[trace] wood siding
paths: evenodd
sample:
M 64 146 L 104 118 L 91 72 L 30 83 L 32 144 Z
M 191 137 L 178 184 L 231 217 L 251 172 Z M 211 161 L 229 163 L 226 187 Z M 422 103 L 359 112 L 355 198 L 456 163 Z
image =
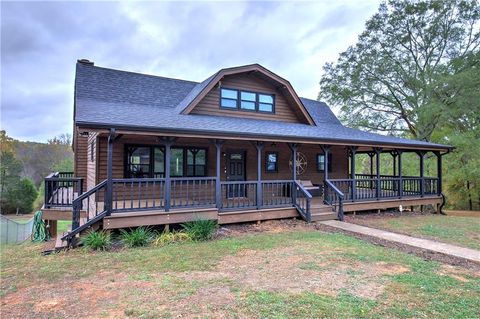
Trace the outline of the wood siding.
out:
M 98 167 L 97 162 L 97 158 L 98 142 L 99 138 L 97 133 L 90 133 L 88 138 L 87 147 L 87 174 L 86 178 L 87 182 L 87 190 L 93 188 L 98 182 L 97 175 L 98 177 L 97 170 Z
M 87 185 L 87 148 L 88 144 L 87 137 L 80 136 L 77 127 L 74 131 L 75 136 L 74 151 L 74 176 L 77 177 L 83 178 L 83 189 L 86 189 Z
M 234 110 L 220 108 L 220 88 L 216 86 L 206 95 L 192 111 L 191 114 L 216 115 L 258 119 L 279 121 L 297 123 L 307 123 L 299 119 L 303 118 L 299 114 L 298 106 L 292 106 L 287 100 L 284 95 L 271 84 L 265 81 L 260 79 L 254 75 L 242 74 L 226 76 L 221 80 L 221 86 L 225 88 L 229 88 L 250 91 L 275 95 L 275 113 L 270 114 L 261 112 Z

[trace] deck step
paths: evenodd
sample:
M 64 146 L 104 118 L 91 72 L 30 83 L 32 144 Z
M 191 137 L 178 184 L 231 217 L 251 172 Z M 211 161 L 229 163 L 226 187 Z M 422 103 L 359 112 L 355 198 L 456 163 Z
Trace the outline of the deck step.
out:
M 311 215 L 311 221 L 319 221 L 334 220 L 338 219 L 337 213 L 333 212 L 330 209 L 330 212 L 313 213 L 313 211 Z

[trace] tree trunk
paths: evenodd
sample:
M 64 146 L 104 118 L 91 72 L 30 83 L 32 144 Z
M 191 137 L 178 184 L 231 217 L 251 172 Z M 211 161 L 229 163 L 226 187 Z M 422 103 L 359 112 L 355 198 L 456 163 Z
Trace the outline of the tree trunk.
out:
M 469 210 L 472 211 L 473 211 L 473 206 L 470 190 L 470 183 L 467 179 L 467 186 L 468 198 Z

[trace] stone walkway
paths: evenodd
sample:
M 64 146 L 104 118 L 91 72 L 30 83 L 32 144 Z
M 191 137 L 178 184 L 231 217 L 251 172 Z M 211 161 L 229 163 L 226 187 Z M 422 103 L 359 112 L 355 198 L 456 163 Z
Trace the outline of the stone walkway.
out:
M 320 223 L 322 224 L 347 231 L 374 237 L 397 243 L 408 245 L 414 247 L 432 251 L 480 263 L 480 251 L 478 250 L 467 248 L 426 239 L 418 238 L 386 231 L 339 221 L 331 220 L 322 222 Z

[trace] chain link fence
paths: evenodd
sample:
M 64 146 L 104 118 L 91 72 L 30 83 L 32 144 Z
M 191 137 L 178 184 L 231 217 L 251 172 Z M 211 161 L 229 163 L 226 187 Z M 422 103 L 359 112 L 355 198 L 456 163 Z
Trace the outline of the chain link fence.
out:
M 8 218 L 3 215 L 0 215 L 0 244 L 9 244 L 20 243 L 30 238 L 32 231 L 34 219 L 33 217 L 29 220 L 25 222 L 18 222 Z

